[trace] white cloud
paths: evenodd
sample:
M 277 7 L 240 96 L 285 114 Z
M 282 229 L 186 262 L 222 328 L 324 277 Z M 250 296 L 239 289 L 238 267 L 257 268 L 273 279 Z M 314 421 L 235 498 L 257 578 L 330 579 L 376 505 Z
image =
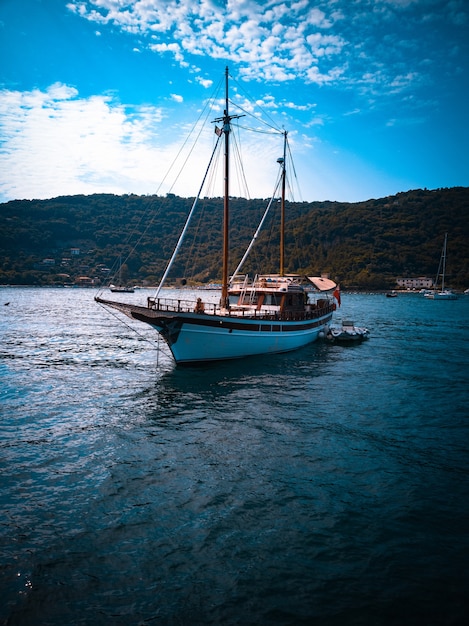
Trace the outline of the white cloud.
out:
M 197 76 L 195 80 L 205 88 L 209 88 L 213 85 L 213 81 L 209 79 L 204 79 L 201 77 Z
M 423 55 L 431 56 L 436 64 L 443 65 L 446 54 L 436 58 L 433 40 L 435 24 L 451 24 L 460 32 L 467 22 L 469 14 L 464 0 L 358 0 L 351 2 L 344 0 L 322 0 L 314 3 L 307 0 L 69 0 L 68 8 L 76 14 L 99 25 L 101 30 L 107 25 L 139 35 L 139 46 L 144 46 L 161 55 L 171 55 L 177 63 L 195 73 L 200 72 L 193 63 L 205 56 L 236 65 L 237 74 L 249 81 L 282 83 L 297 81 L 322 86 L 359 87 L 361 94 L 392 95 L 409 86 L 410 82 L 396 82 L 394 77 L 416 73 Z M 429 23 L 424 40 L 420 29 Z M 374 80 L 381 70 L 382 80 Z
M 311 8 L 306 18 L 307 22 L 312 25 L 324 28 L 329 28 L 332 26 L 332 22 L 326 19 L 324 12 L 317 8 Z
M 323 117 L 316 117 L 312 119 L 311 120 L 310 122 L 305 124 L 306 127 L 308 128 L 316 126 L 323 126 L 325 122 Z
M 419 78 L 417 74 L 412 72 L 410 72 L 405 75 L 401 75 L 395 76 L 390 85 L 391 89 L 396 91 L 400 91 L 405 88 L 409 86 L 414 84 Z
M 3 141 L 0 155 L 0 201 L 24 198 L 49 198 L 61 195 L 108 193 L 163 194 L 170 191 L 187 198 L 197 193 L 215 138 L 212 125 L 202 134 L 197 151 L 193 152 L 182 177 L 177 177 L 181 163 L 187 158 L 187 151 L 176 161 L 186 135 L 180 131 L 185 121 L 178 124 L 179 132 L 169 125 L 163 110 L 147 106 L 134 107 L 117 102 L 109 96 L 81 97 L 75 88 L 61 84 L 56 84 L 43 91 L 0 91 L 0 133 Z M 324 147 L 318 150 L 318 139 L 314 134 L 306 135 L 295 145 L 296 132 L 291 132 L 289 136 L 296 158 L 296 167 L 302 187 L 300 196 L 296 195 L 295 199 L 330 199 L 354 201 L 375 195 L 364 182 L 372 179 L 365 167 L 351 169 L 348 178 L 345 172 L 350 165 L 329 158 Z M 241 148 L 251 197 L 267 198 L 272 192 L 278 168 L 276 161 L 281 152 L 281 140 L 279 136 L 264 134 L 261 142 L 255 132 L 252 141 L 245 140 Z M 260 101 L 262 108 L 290 110 L 301 109 L 291 100 L 276 102 L 272 96 L 265 95 Z M 221 181 L 203 195 L 222 196 L 223 189 Z M 319 127 L 325 119 L 318 115 L 304 126 Z M 244 188 L 239 189 L 233 184 L 232 195 L 244 195 Z M 251 106 L 241 97 L 236 98 L 245 107 Z M 170 163 L 175 164 L 166 177 Z M 237 141 L 235 131 L 232 141 Z
M 75 0 L 67 5 L 69 9 L 88 20 L 103 24 L 115 25 L 126 31 L 155 39 L 148 44 L 150 49 L 160 54 L 171 53 L 177 62 L 187 66 L 189 62 L 188 55 L 205 56 L 234 62 L 240 65 L 240 74 L 248 79 L 267 80 L 282 82 L 300 79 L 321 84 L 334 80 L 336 75 L 329 66 L 324 72 L 319 66 L 323 59 L 338 58 L 345 43 L 340 38 L 324 35 L 321 31 L 332 27 L 335 21 L 343 18 L 333 6 L 328 16 L 323 9 L 310 6 L 308 0 L 260 3 L 255 0 L 229 0 L 222 6 L 206 0 L 187 0 L 181 2 L 162 0 Z M 316 65 L 316 72 L 308 71 L 312 65 Z
M 181 121 L 176 132 L 168 123 L 161 109 L 145 106 L 134 107 L 117 102 L 107 95 L 81 98 L 75 88 L 61 84 L 55 84 L 43 91 L 37 90 L 26 92 L 0 90 L 0 134 L 2 138 L 2 149 L 0 155 L 0 202 L 23 198 L 49 198 L 61 195 L 101 193 L 133 193 L 140 194 L 173 192 L 184 197 L 197 194 L 215 137 L 212 124 L 202 133 L 200 145 L 185 171 L 185 177 L 179 180 L 177 174 L 188 155 L 180 152 L 186 135 L 180 132 L 185 123 Z M 261 144 L 256 135 L 253 142 L 244 145 L 247 160 L 246 171 L 257 173 L 250 184 L 251 196 L 268 197 L 275 176 L 279 145 L 278 138 L 267 137 Z M 266 176 L 257 169 L 258 162 L 271 162 L 273 172 Z M 215 195 L 222 195 L 222 184 L 211 192 Z M 241 195 L 241 190 L 233 191 L 233 195 Z M 172 98 L 177 100 L 181 97 L 174 94 Z M 187 143 L 187 153 L 192 151 Z
M 304 105 L 305 104 L 299 105 L 290 101 L 282 103 L 283 107 L 299 111 L 307 111 L 316 106 L 315 104 L 311 104 L 311 103 Z
M 0 195 L 1 199 L 24 198 L 42 198 L 62 194 L 105 192 L 122 193 L 132 191 L 146 193 L 156 188 L 157 163 L 162 154 L 154 153 L 153 144 L 163 113 L 158 109 L 142 107 L 135 110 L 112 101 L 109 97 L 99 96 L 80 98 L 75 88 L 55 83 L 45 91 L 36 90 L 28 92 L 0 91 L 0 131 L 2 138 L 2 150 L 0 156 Z
M 184 99 L 183 100 L 183 96 L 176 94 L 171 94 L 171 99 L 176 102 L 178 103 L 182 103 Z
M 179 44 L 175 43 L 169 44 L 163 43 L 161 44 L 153 44 L 149 46 L 151 50 L 162 53 L 171 52 L 174 56 L 177 61 L 183 61 L 183 56 L 181 53 L 181 49 Z

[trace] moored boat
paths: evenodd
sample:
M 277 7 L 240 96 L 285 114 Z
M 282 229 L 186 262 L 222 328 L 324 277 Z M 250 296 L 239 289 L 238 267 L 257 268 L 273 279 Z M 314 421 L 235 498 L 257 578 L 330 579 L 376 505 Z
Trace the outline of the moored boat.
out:
M 435 289 L 424 295 L 426 298 L 436 300 L 455 300 L 459 297 L 451 289 L 445 288 L 446 259 L 447 241 L 447 233 L 445 233 L 444 242 L 437 274 L 435 281 Z M 438 283 L 441 275 L 441 289 L 438 291 Z
M 364 327 L 359 327 L 355 326 L 354 321 L 346 320 L 340 325 L 331 325 L 326 330 L 325 337 L 329 342 L 336 343 L 358 343 L 368 339 L 370 334 L 369 330 Z
M 451 290 L 449 289 L 444 289 L 446 290 L 439 291 L 429 295 L 428 297 L 431 299 L 438 300 L 456 300 L 458 299 L 458 295 Z
M 286 272 L 284 268 L 284 244 L 287 132 L 279 131 L 283 138 L 283 156 L 277 160 L 279 167 L 278 182 L 271 200 L 247 251 L 233 273 L 229 273 L 229 216 L 230 194 L 229 183 L 230 135 L 234 121 L 243 115 L 231 115 L 229 111 L 228 82 L 228 68 L 225 74 L 225 104 L 223 116 L 214 120 L 217 137 L 210 164 L 216 151 L 224 145 L 223 248 L 220 255 L 222 272 L 221 295 L 218 303 L 203 302 L 200 297 L 195 300 L 173 299 L 162 297 L 161 292 L 175 257 L 181 245 L 189 222 L 203 188 L 202 186 L 190 212 L 172 257 L 165 271 L 155 296 L 147 298 L 146 306 L 113 301 L 97 296 L 95 301 L 108 307 L 119 310 L 131 318 L 151 325 L 159 332 L 169 347 L 177 364 L 187 364 L 215 361 L 291 351 L 315 341 L 331 321 L 339 295 L 337 283 L 324 277 L 310 277 Z M 279 273 L 259 273 L 251 277 L 240 274 L 243 264 L 255 242 L 265 216 L 280 188 L 281 192 L 280 210 L 281 214 Z
M 134 291 L 135 291 L 133 287 L 123 286 L 118 286 L 111 284 L 109 288 L 111 292 L 116 293 L 134 293 Z
M 132 286 L 124 285 L 122 282 L 122 259 L 120 256 L 119 260 L 118 283 L 118 285 L 110 284 L 109 287 L 110 291 L 114 293 L 134 293 L 134 289 Z

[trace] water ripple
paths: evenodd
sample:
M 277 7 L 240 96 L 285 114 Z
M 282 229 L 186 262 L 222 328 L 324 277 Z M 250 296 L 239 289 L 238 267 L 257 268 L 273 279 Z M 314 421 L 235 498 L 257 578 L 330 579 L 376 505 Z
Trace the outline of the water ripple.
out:
M 155 351 L 155 333 L 148 328 L 135 335 L 113 317 L 106 317 L 87 290 L 10 289 L 8 310 L 0 310 L 1 499 L 0 580 L 3 600 L 0 623 L 23 626 L 77 624 L 312 624 L 319 626 L 419 624 L 463 624 L 467 611 L 467 521 L 469 496 L 467 399 L 469 352 L 467 317 L 469 298 L 452 303 L 433 303 L 412 295 L 389 302 L 381 295 L 343 295 L 346 314 L 372 330 L 371 340 L 353 348 L 317 343 L 292 354 L 199 368 L 175 368 L 166 350 Z

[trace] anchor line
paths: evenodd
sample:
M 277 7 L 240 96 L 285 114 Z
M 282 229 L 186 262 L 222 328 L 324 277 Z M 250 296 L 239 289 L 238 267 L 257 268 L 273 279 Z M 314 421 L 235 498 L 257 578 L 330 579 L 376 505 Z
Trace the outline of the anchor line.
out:
M 151 345 L 152 349 L 156 350 L 158 355 L 157 360 L 157 366 L 158 364 L 158 360 L 159 354 L 162 349 L 160 346 L 160 338 L 158 333 L 157 337 L 157 341 L 156 343 L 152 340 L 142 334 L 134 327 L 130 325 L 124 320 L 115 313 L 107 308 L 100 304 L 101 307 L 110 315 L 116 318 L 119 322 L 121 324 L 131 331 L 143 340 Z

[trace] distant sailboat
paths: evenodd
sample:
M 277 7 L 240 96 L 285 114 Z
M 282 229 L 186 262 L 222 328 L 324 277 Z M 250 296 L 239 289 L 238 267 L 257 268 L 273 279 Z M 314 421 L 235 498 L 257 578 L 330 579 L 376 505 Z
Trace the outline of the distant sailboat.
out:
M 444 242 L 437 274 L 435 281 L 435 290 L 429 293 L 424 294 L 426 298 L 437 300 L 455 300 L 459 297 L 453 291 L 447 288 L 445 289 L 446 256 L 447 244 L 447 232 L 445 235 Z M 438 286 L 440 275 L 441 277 L 441 289 L 442 290 L 438 291 Z
M 161 290 L 178 251 L 202 190 L 203 183 L 190 212 L 173 254 L 154 297 L 148 297 L 146 306 L 110 301 L 96 296 L 97 302 L 120 311 L 130 317 L 153 326 L 165 340 L 177 364 L 190 364 L 285 352 L 300 348 L 316 340 L 331 320 L 336 307 L 334 293 L 338 296 L 336 283 L 324 277 L 309 277 L 284 272 L 284 228 L 287 144 L 287 132 L 283 132 L 283 156 L 277 160 L 280 168 L 277 187 L 251 243 L 234 273 L 230 276 L 228 265 L 229 257 L 229 220 L 230 192 L 229 184 L 230 136 L 233 121 L 243 115 L 231 115 L 229 111 L 228 82 L 228 67 L 225 73 L 225 104 L 223 116 L 214 120 L 217 139 L 210 163 L 219 147 L 224 146 L 223 248 L 220 253 L 222 275 L 221 296 L 218 304 L 203 303 L 201 297 L 194 301 L 176 300 L 160 297 Z M 279 272 L 275 274 L 260 273 L 252 278 L 238 273 L 256 238 L 279 187 L 281 188 L 281 216 Z
M 122 284 L 122 259 L 120 256 L 119 261 L 119 279 L 118 277 L 119 282 L 118 285 L 111 284 L 109 287 L 110 291 L 116 293 L 134 293 L 134 288 L 130 286 L 126 286 Z

